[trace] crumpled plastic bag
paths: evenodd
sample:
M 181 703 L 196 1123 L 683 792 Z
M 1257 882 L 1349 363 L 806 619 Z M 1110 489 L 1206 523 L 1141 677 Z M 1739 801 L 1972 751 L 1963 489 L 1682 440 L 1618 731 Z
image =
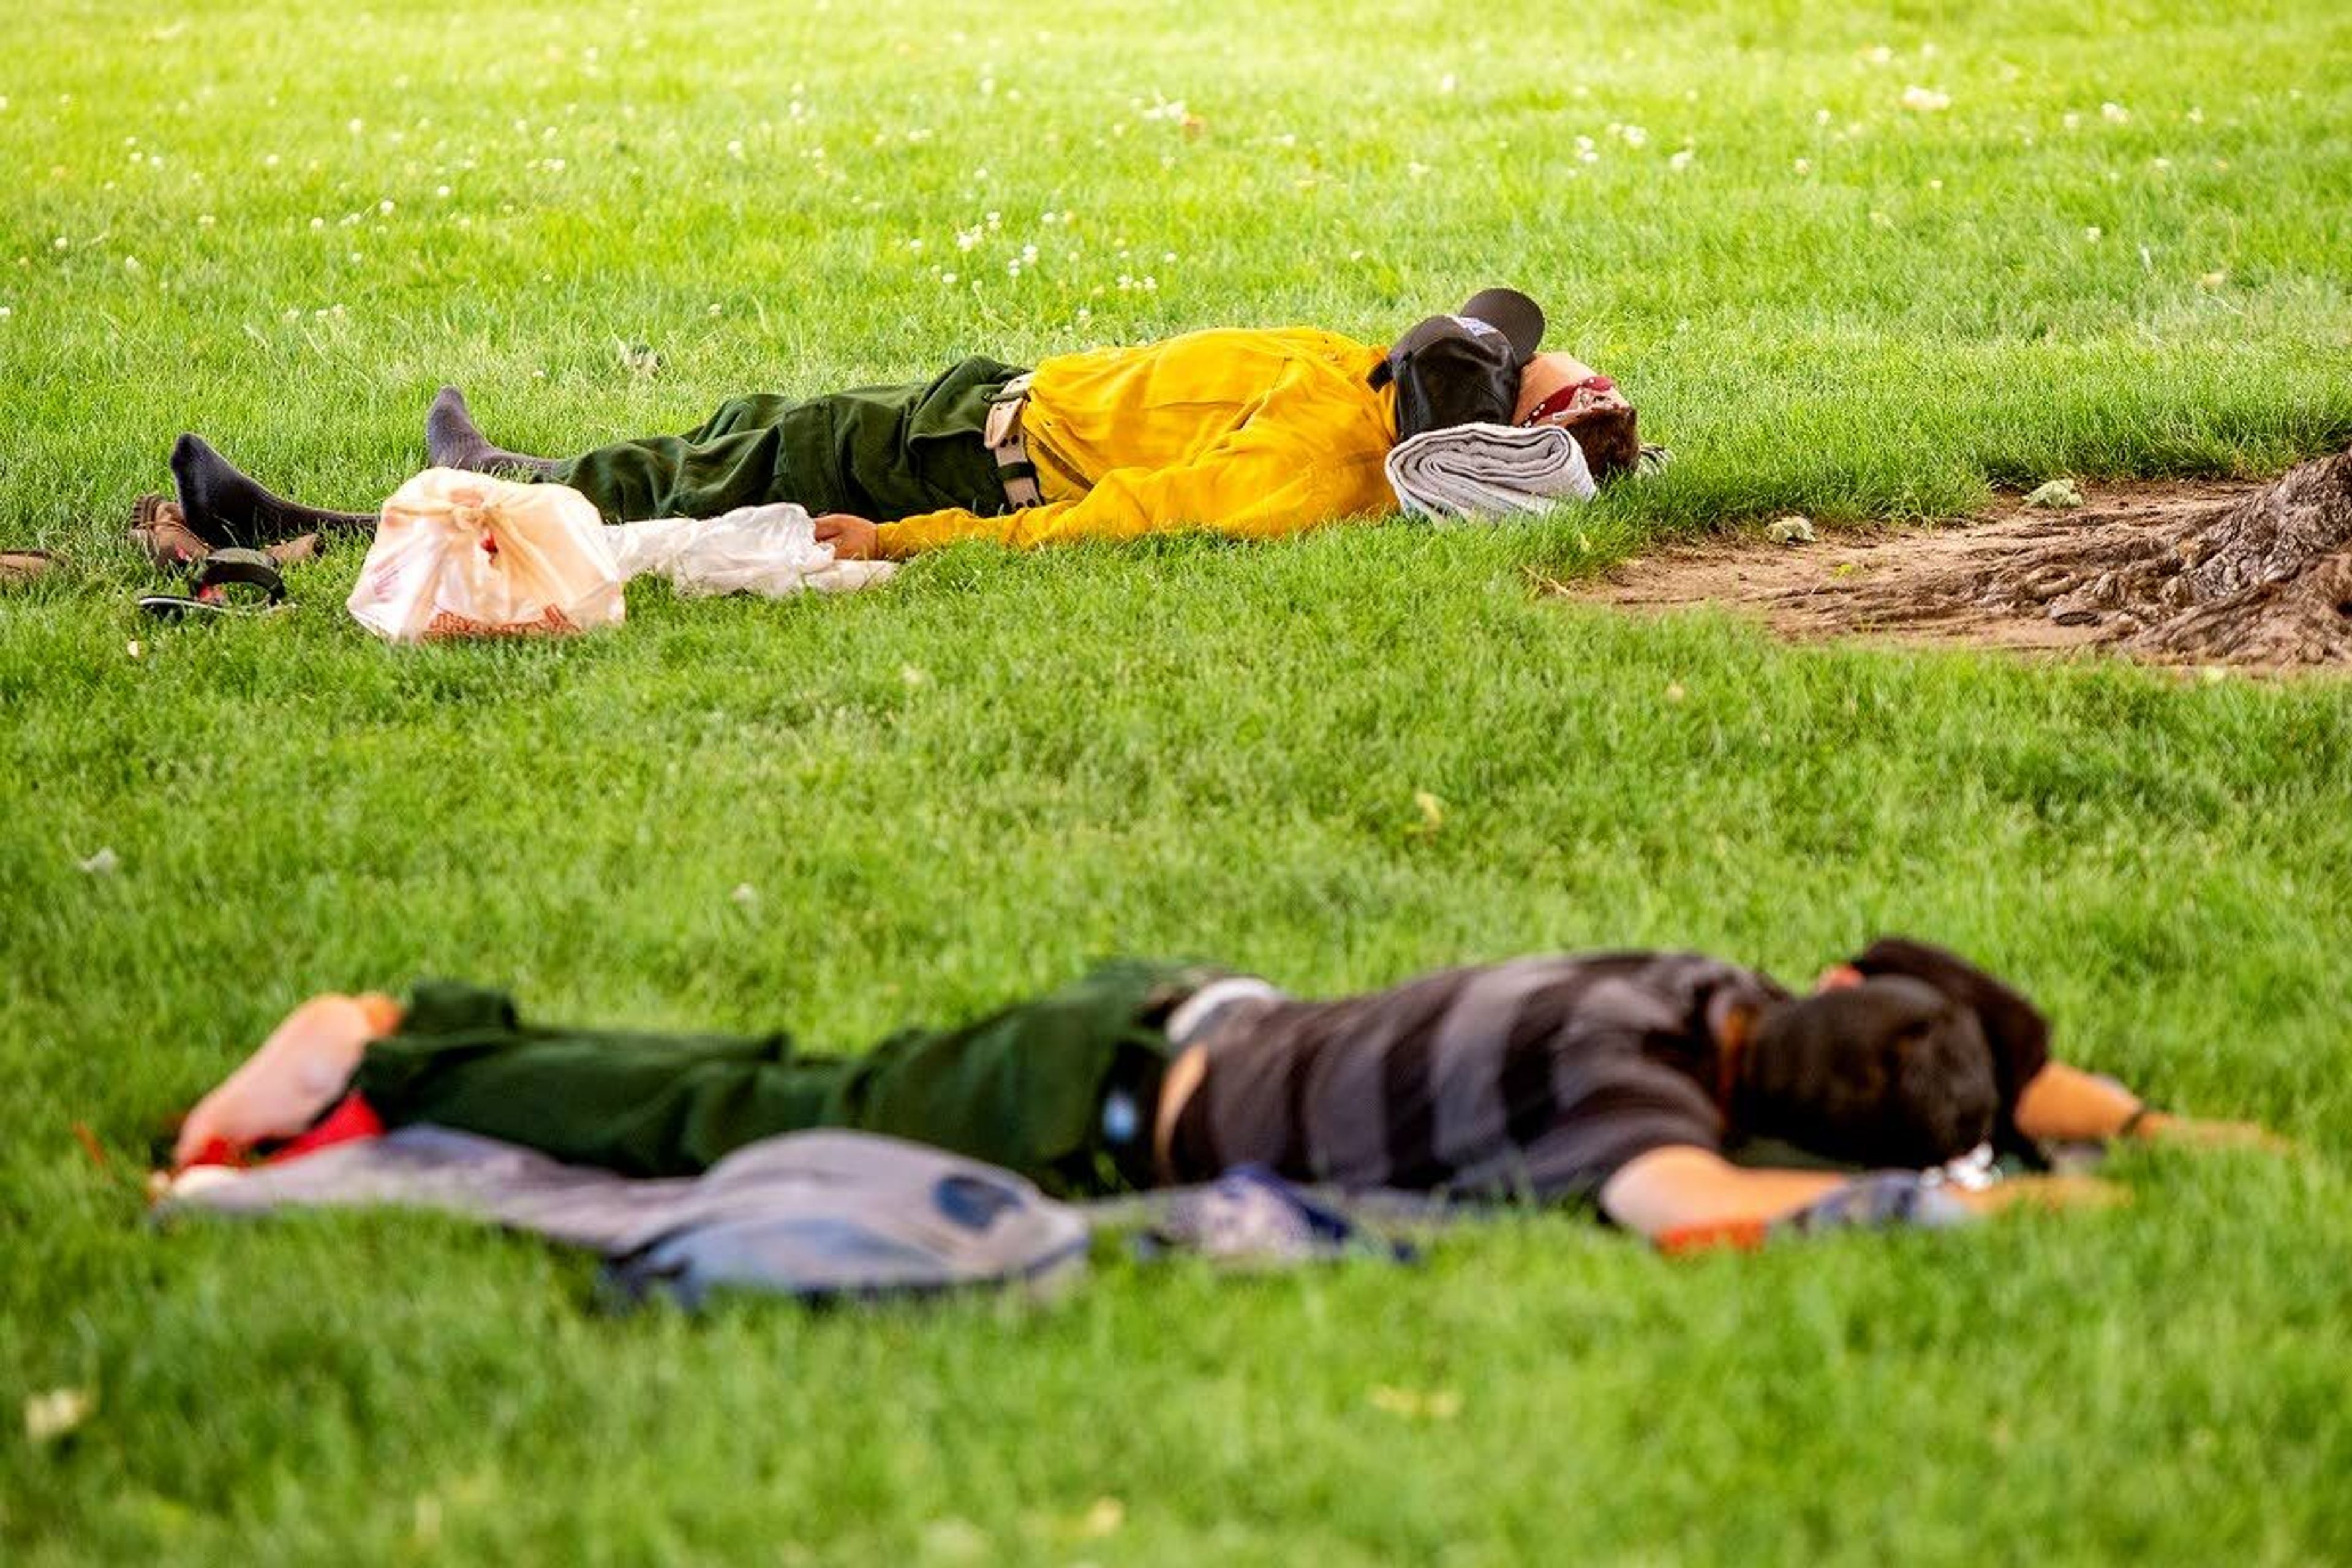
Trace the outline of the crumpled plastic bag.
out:
M 552 484 L 523 484 L 455 469 L 435 468 L 415 476 L 389 498 L 347 608 L 363 626 L 393 641 L 413 642 L 447 637 L 572 633 L 624 621 L 623 577 L 596 508 L 576 490 Z
M 649 573 L 667 577 L 682 595 L 695 596 L 745 592 L 778 598 L 803 591 L 842 592 L 886 582 L 897 570 L 895 563 L 836 560 L 832 544 L 815 542 L 812 514 L 797 504 L 781 503 L 743 508 L 709 519 L 668 518 L 616 525 L 605 531 L 624 579 Z

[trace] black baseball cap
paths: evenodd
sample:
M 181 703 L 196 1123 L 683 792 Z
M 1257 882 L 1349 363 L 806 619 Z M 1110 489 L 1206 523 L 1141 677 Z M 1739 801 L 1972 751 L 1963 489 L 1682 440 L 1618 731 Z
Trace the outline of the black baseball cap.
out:
M 1483 322 L 1500 331 L 1512 346 L 1517 364 L 1523 366 L 1537 354 L 1547 327 L 1543 310 L 1530 297 L 1514 289 L 1497 287 L 1485 289 L 1473 296 L 1456 314 L 1469 320 Z
M 1533 300 L 1517 290 L 1493 287 L 1475 294 L 1456 314 L 1428 317 L 1402 335 L 1391 348 L 1391 357 L 1412 354 L 1444 338 L 1483 340 L 1499 349 L 1507 346 L 1509 367 L 1514 372 L 1523 368 L 1537 353 L 1546 328 L 1544 314 Z

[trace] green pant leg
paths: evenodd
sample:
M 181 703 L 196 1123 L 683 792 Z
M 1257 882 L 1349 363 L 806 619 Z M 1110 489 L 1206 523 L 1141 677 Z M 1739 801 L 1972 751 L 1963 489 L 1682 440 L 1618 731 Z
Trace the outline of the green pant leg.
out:
M 683 436 L 649 437 L 608 445 L 571 459 L 557 469 L 554 480 L 582 491 L 610 522 L 661 517 L 712 517 L 742 507 L 791 500 L 815 513 L 845 510 L 841 477 L 832 456 L 826 400 L 795 401 L 767 395 L 731 399 L 701 426 Z
M 460 987 L 420 986 L 401 1033 L 370 1044 L 352 1084 L 389 1126 L 427 1121 L 525 1145 L 565 1161 L 644 1176 L 693 1175 L 746 1142 L 820 1124 L 849 1064 L 797 1055 L 787 1037 L 666 1036 L 524 1026 L 502 994 Z
M 352 1084 L 390 1126 L 427 1121 L 522 1144 L 563 1160 L 639 1175 L 694 1174 L 738 1147 L 771 1135 L 820 1126 L 858 1128 L 939 1146 L 1016 1171 L 1055 1193 L 1113 1190 L 1149 1180 L 1150 1114 L 1167 1047 L 1158 1023 L 1171 1005 L 1220 972 L 1198 966 L 1120 962 L 1039 1000 L 1012 1005 L 960 1028 L 898 1034 L 856 1062 L 797 1055 L 786 1037 L 667 1036 L 524 1026 L 503 994 L 457 986 L 419 985 L 401 1033 L 370 1045 Z M 1106 1135 L 1103 1101 L 1113 1087 L 1132 1090 L 1139 1118 L 1124 1141 Z
M 1109 1191 L 1147 1184 L 1150 1177 L 1150 1115 L 1168 1047 L 1159 1024 L 1172 1005 L 1219 972 L 1199 966 L 1126 962 L 1105 966 L 1069 986 L 947 1031 L 908 1031 L 884 1041 L 841 1079 L 825 1122 L 910 1138 L 1013 1170 L 1055 1194 Z M 1124 1131 L 1105 1126 L 1105 1100 L 1115 1088 L 1130 1091 L 1138 1119 Z
M 816 514 L 840 510 L 882 522 L 950 507 L 993 514 L 1006 508 L 1003 481 L 982 436 L 992 400 L 1021 371 L 1000 362 L 978 356 L 963 359 L 929 382 L 864 387 L 800 401 L 761 395 L 730 399 L 700 426 L 681 436 L 630 440 L 598 448 L 561 465 L 553 479 L 582 491 L 609 521 L 666 516 L 710 517 L 744 506 L 792 501 Z

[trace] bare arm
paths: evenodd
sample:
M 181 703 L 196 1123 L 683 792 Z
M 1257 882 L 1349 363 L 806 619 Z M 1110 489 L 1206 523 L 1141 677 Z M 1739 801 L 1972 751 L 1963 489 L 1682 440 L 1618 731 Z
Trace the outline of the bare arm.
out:
M 2053 1142 L 2102 1142 L 2124 1136 L 2204 1147 L 2243 1147 L 2284 1150 L 2286 1142 L 2258 1126 L 2242 1122 L 2199 1121 L 2149 1110 L 2139 1097 L 2116 1080 L 2053 1060 L 2024 1085 L 2012 1113 L 2019 1131 L 2033 1140 Z
M 1713 1152 L 1692 1145 L 1657 1149 L 1629 1163 L 1603 1185 L 1598 1198 L 1610 1218 L 1653 1239 L 1670 1252 L 1761 1245 L 1769 1226 L 1803 1209 L 1855 1180 L 1849 1173 L 1735 1166 Z M 2016 1177 L 1983 1191 L 1939 1190 L 1968 1210 L 1985 1215 L 2020 1205 L 2047 1208 L 2107 1205 L 2123 1200 L 2120 1189 L 2087 1177 Z
M 1614 1173 L 1601 1188 L 1598 1200 L 1603 1212 L 1620 1225 L 1656 1240 L 1676 1232 L 1720 1231 L 1727 1240 L 1751 1230 L 1759 1240 L 1763 1226 L 1844 1185 L 1849 1177 L 1840 1173 L 1738 1167 L 1713 1152 L 1694 1145 L 1655 1149 L 1634 1159 Z

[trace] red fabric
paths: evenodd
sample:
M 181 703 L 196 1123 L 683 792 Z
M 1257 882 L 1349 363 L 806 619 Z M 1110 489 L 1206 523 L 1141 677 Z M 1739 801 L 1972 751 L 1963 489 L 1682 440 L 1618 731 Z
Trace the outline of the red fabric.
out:
M 381 1136 L 386 1127 L 373 1109 L 358 1092 L 352 1092 L 302 1134 L 268 1154 L 262 1163 L 278 1163 L 337 1144 Z
M 1656 1237 L 1655 1245 L 1661 1253 L 1669 1257 L 1685 1257 L 1716 1250 L 1759 1251 L 1769 1239 L 1769 1222 L 1758 1219 L 1743 1219 L 1720 1222 L 1708 1222 L 1669 1228 Z

